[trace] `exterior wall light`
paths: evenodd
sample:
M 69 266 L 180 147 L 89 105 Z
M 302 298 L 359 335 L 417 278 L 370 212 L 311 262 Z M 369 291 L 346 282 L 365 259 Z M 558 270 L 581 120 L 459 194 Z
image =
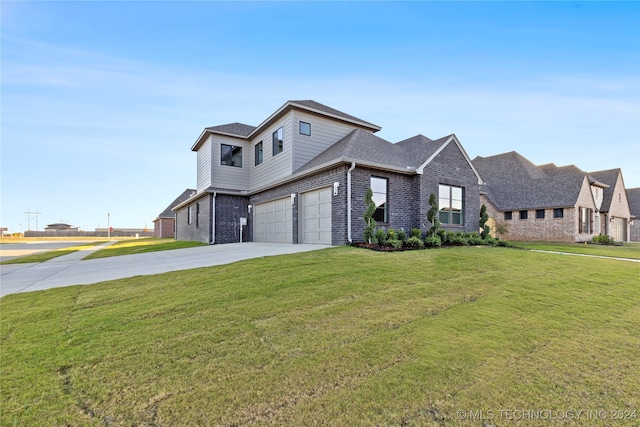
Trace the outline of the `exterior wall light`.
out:
M 336 196 L 337 196 L 338 192 L 338 190 L 340 183 L 338 182 L 334 182 L 333 185 L 333 195 Z

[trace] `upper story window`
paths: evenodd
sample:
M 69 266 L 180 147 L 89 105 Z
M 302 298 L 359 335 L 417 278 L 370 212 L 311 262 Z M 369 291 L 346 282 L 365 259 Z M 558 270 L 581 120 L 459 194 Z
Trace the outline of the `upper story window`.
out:
M 512 211 L 505 211 L 504 214 L 504 220 L 512 220 Z
M 221 165 L 233 166 L 238 167 L 242 167 L 242 147 L 229 145 L 225 144 L 221 144 Z
M 272 155 L 274 156 L 282 152 L 283 150 L 283 128 L 281 127 L 274 132 L 273 131 L 272 140 Z
M 439 184 L 439 219 L 442 224 L 464 225 L 463 204 L 463 188 L 454 186 Z
M 311 136 L 311 124 L 306 122 L 300 121 L 299 124 L 299 133 L 302 135 Z
M 255 164 L 256 166 L 262 163 L 263 161 L 263 143 L 262 141 L 255 145 Z
M 378 222 L 388 222 L 388 181 L 386 178 L 370 177 L 370 185 L 373 195 L 372 199 L 376 206 L 376 210 L 373 215 L 373 219 Z

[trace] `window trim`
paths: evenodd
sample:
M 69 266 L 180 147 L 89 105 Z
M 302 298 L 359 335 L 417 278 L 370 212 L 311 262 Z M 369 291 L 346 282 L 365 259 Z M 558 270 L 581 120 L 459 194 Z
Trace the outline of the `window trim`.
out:
M 276 156 L 284 151 L 284 135 L 283 128 L 282 126 L 272 133 L 272 156 Z M 278 143 L 275 142 L 278 141 Z
M 438 219 L 441 224 L 445 224 L 452 227 L 465 227 L 465 189 L 464 187 L 448 184 L 438 183 Z M 460 200 L 461 206 L 459 214 L 460 216 L 460 223 L 453 222 L 454 215 L 454 211 L 452 208 L 454 200 L 458 200 L 453 198 L 453 189 L 460 189 L 461 193 Z M 440 200 L 445 198 L 440 194 L 441 187 L 448 187 L 448 204 L 451 209 L 448 211 L 444 211 Z M 448 218 L 448 222 L 442 221 L 442 216 L 443 212 L 447 214 Z
M 299 133 L 300 135 L 311 136 L 311 123 L 303 121 L 299 121 Z M 308 127 L 308 133 L 304 133 L 302 128 L 303 124 L 307 125 Z
M 220 165 L 225 166 L 237 167 L 242 168 L 243 166 L 243 161 L 242 146 L 239 146 L 221 143 L 220 146 Z M 223 151 L 224 147 L 229 147 L 231 154 L 231 163 L 229 164 L 225 163 L 223 159 L 224 155 L 223 156 Z M 238 157 L 234 156 L 233 153 L 235 149 L 239 149 L 239 165 L 235 164 Z
M 263 163 L 264 159 L 263 142 L 264 141 L 260 141 L 260 142 L 256 144 L 254 150 L 255 161 L 254 162 L 254 166 L 256 166 Z
M 373 217 L 377 222 L 385 224 L 389 222 L 389 179 L 384 177 L 374 176 L 370 176 L 370 187 L 374 196 L 377 194 L 381 194 L 383 193 L 373 191 L 373 179 L 384 181 L 385 185 L 385 190 L 384 197 L 385 195 L 385 200 L 384 204 L 377 206 L 373 214 Z M 382 211 L 382 215 L 383 219 L 379 220 L 375 218 L 379 211 Z M 379 207 L 383 205 L 385 207 Z

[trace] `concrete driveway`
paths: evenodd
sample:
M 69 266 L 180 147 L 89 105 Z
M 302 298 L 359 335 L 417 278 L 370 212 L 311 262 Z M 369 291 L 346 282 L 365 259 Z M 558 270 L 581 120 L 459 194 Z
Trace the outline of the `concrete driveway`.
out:
M 12 264 L 0 266 L 0 297 L 9 294 L 34 291 L 79 284 L 89 284 L 128 277 L 161 273 L 172 271 L 226 264 L 241 260 L 262 257 L 311 251 L 331 247 L 324 245 L 269 243 L 259 243 L 251 242 L 216 245 L 154 252 L 89 260 L 81 260 L 89 253 L 111 243 L 66 255 L 42 263 L 26 264 Z

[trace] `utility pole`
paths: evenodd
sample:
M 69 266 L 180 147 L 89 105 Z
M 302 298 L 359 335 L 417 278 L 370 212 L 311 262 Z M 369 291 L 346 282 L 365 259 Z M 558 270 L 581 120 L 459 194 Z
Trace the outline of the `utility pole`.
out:
M 42 213 L 38 211 L 30 211 L 30 210 L 24 213 L 28 215 L 28 224 L 27 231 L 30 231 L 30 223 L 31 215 L 35 215 L 36 221 L 36 231 L 38 231 L 38 215 Z
M 110 225 L 110 213 L 107 213 L 108 219 L 107 231 L 108 233 L 108 240 L 111 240 L 110 233 L 111 232 Z

